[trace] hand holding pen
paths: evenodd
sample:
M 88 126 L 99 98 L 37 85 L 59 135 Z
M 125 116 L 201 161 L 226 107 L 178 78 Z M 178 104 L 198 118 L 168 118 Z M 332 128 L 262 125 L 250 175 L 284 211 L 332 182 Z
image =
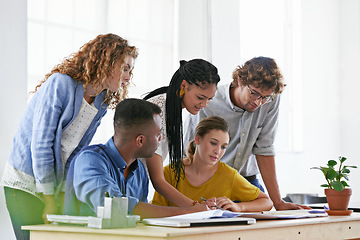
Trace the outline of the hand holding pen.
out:
M 216 209 L 224 210 L 224 209 L 216 205 L 216 203 L 214 200 L 214 207 L 218 208 Z M 208 201 L 208 200 L 202 197 L 201 198 L 202 200 L 206 202 Z

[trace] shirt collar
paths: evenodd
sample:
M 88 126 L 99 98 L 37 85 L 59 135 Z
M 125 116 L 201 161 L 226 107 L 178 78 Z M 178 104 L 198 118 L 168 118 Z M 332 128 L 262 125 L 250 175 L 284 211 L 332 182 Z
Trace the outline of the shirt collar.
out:
M 231 83 L 229 84 L 225 87 L 225 94 L 227 102 L 230 106 L 232 110 L 238 112 L 243 112 L 241 113 L 245 112 L 245 110 L 233 104 L 230 97 L 230 89 L 232 88 L 232 84 Z
M 114 162 L 115 162 L 117 168 L 123 172 L 124 170 L 127 166 L 127 164 L 117 149 L 115 145 L 112 136 L 105 145 L 107 146 L 109 150 L 109 154 Z M 138 165 L 138 159 L 136 159 L 130 166 L 130 171 L 134 171 L 137 169 Z

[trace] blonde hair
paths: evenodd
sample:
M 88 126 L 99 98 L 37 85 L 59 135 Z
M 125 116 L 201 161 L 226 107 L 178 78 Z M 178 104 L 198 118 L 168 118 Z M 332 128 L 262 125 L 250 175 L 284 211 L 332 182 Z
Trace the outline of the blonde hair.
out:
M 223 118 L 216 116 L 211 116 L 206 118 L 205 118 L 200 121 L 195 129 L 195 135 L 197 135 L 201 137 L 203 137 L 207 134 L 212 130 L 220 130 L 228 133 L 230 138 L 229 128 L 227 123 Z M 192 140 L 189 144 L 187 150 L 187 155 L 186 164 L 184 160 L 184 165 L 190 165 L 193 161 L 194 156 L 196 149 L 196 147 L 195 140 Z
M 124 68 L 124 60 L 126 56 L 130 56 L 136 59 L 138 55 L 138 51 L 136 47 L 128 45 L 128 41 L 114 34 L 107 34 L 103 35 L 99 35 L 91 41 L 83 45 L 78 52 L 72 54 L 67 58 L 66 58 L 59 64 L 55 66 L 35 88 L 35 93 L 41 85 L 54 73 L 60 73 L 68 75 L 76 81 L 82 83 L 85 89 L 89 83 L 94 85 L 103 87 L 106 80 L 111 74 L 117 63 L 119 62 L 119 67 Z M 120 87 L 118 91 L 114 92 L 108 89 L 105 98 L 104 102 L 108 104 L 110 108 L 114 109 L 119 102 L 127 97 L 128 91 L 129 82 Z M 130 71 L 130 75 L 132 78 L 132 68 Z

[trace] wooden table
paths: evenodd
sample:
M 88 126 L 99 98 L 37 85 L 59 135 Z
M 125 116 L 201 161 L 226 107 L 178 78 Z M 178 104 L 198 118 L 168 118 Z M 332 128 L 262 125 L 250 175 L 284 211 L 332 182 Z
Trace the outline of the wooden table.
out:
M 228 226 L 206 227 L 180 228 L 149 226 L 139 223 L 136 228 L 114 229 L 94 229 L 86 227 L 49 224 L 41 225 L 23 226 L 23 230 L 30 230 L 31 240 L 47 240 L 51 239 L 60 240 L 88 240 L 137 239 L 149 239 L 153 240 L 160 239 L 196 239 L 215 240 L 222 239 L 226 240 L 269 239 L 324 239 L 328 240 L 335 239 L 360 239 L 360 213 L 354 213 L 350 216 L 334 216 L 314 218 L 285 220 L 258 220 L 255 224 L 249 225 Z

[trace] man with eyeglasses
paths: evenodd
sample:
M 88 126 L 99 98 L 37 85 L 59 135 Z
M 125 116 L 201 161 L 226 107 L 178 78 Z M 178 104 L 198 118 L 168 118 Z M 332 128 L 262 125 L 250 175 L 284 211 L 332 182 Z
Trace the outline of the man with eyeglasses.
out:
M 263 180 L 276 209 L 280 210 L 309 208 L 295 204 L 284 202 L 281 197 L 279 187 L 277 182 L 275 166 L 275 151 L 273 146 L 279 113 L 280 95 L 285 85 L 282 81 L 282 75 L 274 59 L 263 57 L 256 57 L 246 62 L 242 67 L 238 66 L 233 73 L 233 80 L 231 84 L 224 85 L 219 87 L 214 97 L 209 103 L 206 108 L 204 108 L 196 115 L 189 115 L 184 124 L 184 146 L 187 146 L 190 141 L 194 138 L 194 130 L 200 120 L 206 117 L 214 115 L 222 117 L 228 122 L 230 131 L 231 139 L 226 151 L 221 160 L 234 168 L 251 183 L 264 191 L 264 189 L 257 178 L 257 174 L 261 174 Z

